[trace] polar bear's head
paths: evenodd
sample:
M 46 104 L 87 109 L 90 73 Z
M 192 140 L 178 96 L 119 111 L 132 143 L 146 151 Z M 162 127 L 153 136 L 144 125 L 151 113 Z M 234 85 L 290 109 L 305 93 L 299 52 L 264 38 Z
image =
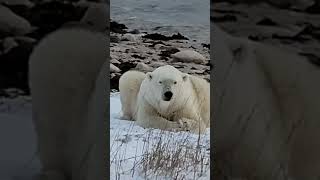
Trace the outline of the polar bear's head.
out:
M 158 68 L 152 72 L 147 73 L 147 80 L 151 86 L 149 86 L 150 93 L 152 93 L 153 100 L 159 105 L 167 106 L 176 100 L 177 98 L 178 97 L 182 95 L 184 85 L 188 80 L 188 74 L 183 73 L 181 72 L 177 69 L 172 66 L 168 65 L 166 65 Z

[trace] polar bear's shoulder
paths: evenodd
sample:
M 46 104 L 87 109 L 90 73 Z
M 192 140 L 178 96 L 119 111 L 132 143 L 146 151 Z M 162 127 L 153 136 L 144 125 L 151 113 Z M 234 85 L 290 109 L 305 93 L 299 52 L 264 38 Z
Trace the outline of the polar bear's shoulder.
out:
M 209 90 L 207 89 L 211 87 L 210 86 L 209 82 L 202 78 L 196 76 L 190 75 L 189 76 L 190 81 L 192 84 L 194 89 L 198 92 L 203 92 L 205 90 Z

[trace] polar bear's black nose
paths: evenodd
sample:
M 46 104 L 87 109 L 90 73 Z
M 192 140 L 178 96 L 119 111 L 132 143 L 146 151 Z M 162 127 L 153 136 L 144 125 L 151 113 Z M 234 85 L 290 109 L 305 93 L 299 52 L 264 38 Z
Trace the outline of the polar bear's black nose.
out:
M 164 100 L 166 101 L 170 101 L 173 95 L 174 94 L 170 91 L 168 91 L 164 93 L 164 98 L 165 96 Z

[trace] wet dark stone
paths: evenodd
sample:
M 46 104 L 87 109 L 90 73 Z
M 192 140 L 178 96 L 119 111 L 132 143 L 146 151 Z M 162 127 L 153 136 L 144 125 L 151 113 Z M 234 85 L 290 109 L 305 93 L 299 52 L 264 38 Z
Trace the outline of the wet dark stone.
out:
M 127 29 L 128 29 L 125 25 L 114 21 L 111 21 L 110 24 L 110 31 L 116 33 L 123 34 L 127 33 Z
M 263 18 L 263 19 L 257 22 L 256 25 L 270 26 L 274 26 L 279 25 L 271 19 L 269 18 Z
M 145 59 L 146 57 L 141 56 L 137 54 L 133 54 L 132 56 L 131 54 L 131 57 L 139 59 Z
M 134 29 L 134 30 L 128 32 L 128 33 L 135 34 L 140 34 L 140 31 L 138 29 Z
M 166 57 L 171 57 L 171 55 L 176 53 L 180 51 L 179 49 L 173 47 L 171 48 L 170 48 L 166 50 L 161 51 L 161 54 L 160 52 L 159 56 Z
M 110 38 L 110 42 L 113 43 L 119 43 L 120 41 L 119 37 L 115 36 L 112 36 L 111 34 Z
M 180 34 L 181 33 L 174 34 L 171 36 L 167 36 L 157 33 L 151 33 L 153 34 L 148 34 L 144 36 L 143 37 L 143 38 L 155 40 L 169 41 L 170 40 L 189 40 L 188 38 Z
M 305 12 L 309 13 L 310 14 L 320 14 L 320 1 L 316 1 L 314 4 L 307 8 L 306 8 Z
M 153 47 L 158 44 L 161 44 L 166 45 L 161 41 L 154 41 L 156 42 L 152 42 L 151 46 L 150 44 L 149 47 Z
M 111 76 L 110 79 L 110 89 L 119 90 L 119 80 L 121 76 L 121 74 L 115 73 L 113 74 L 114 76 L 109 75 Z
M 23 91 L 27 94 L 29 94 L 30 93 L 28 83 L 28 67 L 29 57 L 33 49 L 34 45 L 35 44 L 23 44 L 11 49 L 9 52 L 0 56 L 0 89 L 15 88 L 19 89 Z
M 306 57 L 311 64 L 312 62 L 312 64 L 317 66 L 320 67 L 320 57 L 315 55 L 311 53 L 299 53 L 299 55 Z
M 33 26 L 38 27 L 35 31 L 27 35 L 28 36 L 39 40 L 40 39 L 49 33 L 54 31 L 63 26 L 66 22 L 75 21 L 80 21 L 87 9 L 86 7 L 76 7 L 70 2 L 50 1 L 52 2 L 42 2 L 36 3 L 33 7 L 29 9 L 19 8 L 13 8 L 13 11 L 28 20 Z
M 136 64 L 137 63 L 129 62 L 123 62 L 120 64 L 116 66 L 120 69 L 121 69 L 122 74 L 123 73 L 131 69 L 135 68 Z
M 225 16 L 210 17 L 210 20 L 214 22 L 228 22 L 226 21 L 230 22 L 234 22 L 237 21 L 237 17 L 233 15 L 223 15 Z
M 210 44 L 208 44 L 202 43 L 201 45 L 205 48 L 211 49 L 210 48 Z

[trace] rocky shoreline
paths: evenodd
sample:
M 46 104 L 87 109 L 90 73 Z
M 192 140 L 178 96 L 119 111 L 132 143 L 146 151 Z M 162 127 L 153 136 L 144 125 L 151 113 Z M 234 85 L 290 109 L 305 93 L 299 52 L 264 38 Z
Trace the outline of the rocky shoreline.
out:
M 112 90 L 118 90 L 118 81 L 121 75 L 128 70 L 137 70 L 145 72 L 149 72 L 160 66 L 169 64 L 183 72 L 204 78 L 210 82 L 210 45 L 192 42 L 186 37 L 179 33 L 168 36 L 156 33 L 141 32 L 137 29 L 129 30 L 124 24 L 120 24 L 116 22 L 111 22 L 111 31 L 110 54 L 111 58 L 110 65 L 110 85 Z M 179 53 L 182 54 L 186 53 L 187 57 L 191 56 L 194 54 L 201 57 L 202 61 L 197 61 L 197 58 L 192 58 L 188 59 L 184 57 L 179 59 L 174 57 Z
M 95 3 L 94 1 L 86 4 L 77 4 L 71 1 L 53 1 L 21 0 L 11 1 L 2 0 L 0 3 L 0 97 L 14 97 L 18 95 L 30 95 L 28 84 L 28 65 L 29 57 L 35 45 L 45 36 L 49 33 L 54 31 L 62 27 L 66 24 L 71 23 L 85 24 L 84 19 L 87 12 L 91 7 L 90 3 Z M 97 3 L 95 4 L 103 6 L 104 3 Z
M 96 7 L 91 8 L 90 3 L 103 8 L 103 3 L 93 2 L 81 5 L 71 1 L 56 1 L 52 0 L 42 1 L 34 0 L 0 1 L 0 96 L 11 97 L 15 94 L 29 95 L 28 80 L 28 60 L 34 46 L 47 34 L 66 25 L 86 24 L 90 27 L 90 13 L 98 11 Z M 214 22 L 232 35 L 246 38 L 286 49 L 306 57 L 315 65 L 320 65 L 320 14 L 286 9 L 279 9 L 266 4 L 256 4 L 252 6 L 242 3 L 216 2 L 211 10 L 213 15 L 211 18 Z M 168 35 L 159 34 L 155 32 L 142 32 L 138 29 L 130 29 L 120 22 L 110 21 L 110 43 L 111 69 L 110 80 L 111 89 L 118 90 L 118 78 L 129 69 L 137 69 L 145 72 L 150 71 L 162 65 L 169 64 L 184 72 L 202 77 L 210 81 L 210 57 L 209 52 L 210 44 L 203 44 L 199 41 L 191 40 L 184 34 L 177 33 Z M 189 50 L 200 53 L 196 56 L 203 56 L 203 61 L 194 61 L 172 58 L 173 54 L 185 51 Z M 103 27 L 98 26 L 99 30 L 105 32 Z
M 289 9 L 276 8 L 265 3 L 250 5 L 242 3 L 235 4 L 224 2 L 215 3 L 210 12 L 214 15 L 211 18 L 215 23 L 217 25 L 227 32 L 238 37 L 248 38 L 248 39 L 277 47 L 283 48 L 297 54 L 307 57 L 312 64 L 320 65 L 320 11 L 314 12 L 300 11 Z
M 49 33 L 63 27 L 78 25 L 93 26 L 96 30 L 108 33 L 103 25 L 105 13 L 105 3 L 93 2 L 78 3 L 75 1 L 59 1 L 49 0 L 47 1 L 25 0 L 19 1 L 0 1 L 1 14 L 0 21 L 0 96 L 5 97 L 14 97 L 18 95 L 30 95 L 28 84 L 28 65 L 29 57 L 35 45 L 45 36 Z M 208 61 L 209 59 L 209 45 L 196 42 L 190 40 L 186 37 L 178 33 L 171 36 L 167 36 L 155 33 L 140 32 L 139 30 L 130 30 L 123 24 L 111 20 L 110 25 L 111 36 L 110 38 L 111 72 L 110 77 L 111 89 L 118 89 L 118 78 L 126 71 L 133 68 L 143 71 L 150 71 L 159 66 L 166 64 L 171 64 L 184 72 L 201 76 L 209 80 L 210 69 Z M 188 64 L 176 58 L 173 62 L 172 54 L 185 50 L 187 49 L 199 52 L 197 55 L 203 57 L 203 62 L 192 63 L 189 58 Z

